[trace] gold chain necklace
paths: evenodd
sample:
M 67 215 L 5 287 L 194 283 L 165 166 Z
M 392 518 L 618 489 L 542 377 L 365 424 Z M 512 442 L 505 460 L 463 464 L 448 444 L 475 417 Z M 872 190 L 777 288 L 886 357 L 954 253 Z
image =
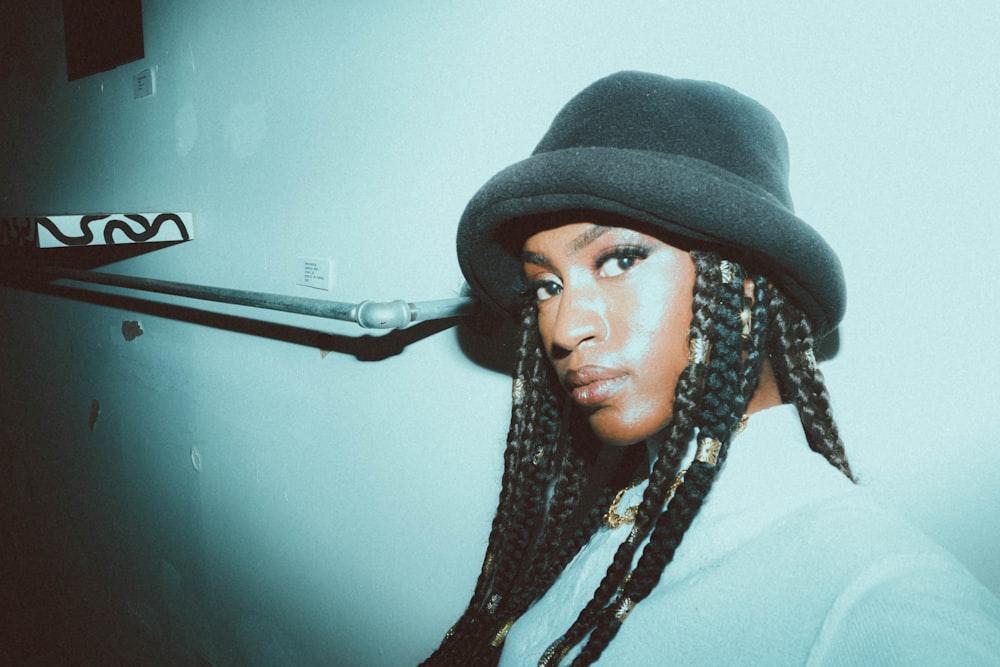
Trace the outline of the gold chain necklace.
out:
M 619 491 L 616 495 L 603 519 L 604 524 L 611 529 L 616 529 L 624 525 L 634 523 L 638 509 L 639 503 L 626 508 L 624 512 L 618 513 L 619 504 L 627 491 L 636 487 L 639 481 L 632 483 Z M 699 448 L 695 458 L 709 465 L 715 465 L 720 447 L 718 441 L 708 438 L 704 438 L 699 443 Z M 664 508 L 668 504 L 683 480 L 689 468 L 684 468 L 679 472 L 667 493 L 664 503 Z M 733 436 L 742 433 L 746 426 L 748 415 L 743 415 Z
M 625 493 L 636 486 L 639 482 L 635 482 L 620 490 L 616 495 L 603 519 L 605 525 L 612 529 L 616 529 L 624 525 L 634 523 L 639 505 L 638 503 L 627 508 L 620 515 L 618 512 L 618 507 Z M 687 467 L 678 473 L 668 492 L 665 502 L 665 507 L 673 496 L 676 490 L 682 482 L 687 471 Z

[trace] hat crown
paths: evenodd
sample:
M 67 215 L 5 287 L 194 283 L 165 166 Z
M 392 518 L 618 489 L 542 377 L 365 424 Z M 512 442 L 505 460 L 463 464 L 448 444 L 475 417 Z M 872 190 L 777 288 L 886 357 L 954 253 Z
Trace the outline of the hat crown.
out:
M 786 138 L 777 119 L 762 105 L 730 88 L 713 82 L 677 79 L 649 73 L 627 71 L 613 74 L 590 85 L 563 107 L 532 155 L 567 149 L 590 147 L 606 147 L 684 156 L 704 161 L 754 184 L 791 211 L 793 207 L 788 187 L 788 151 Z

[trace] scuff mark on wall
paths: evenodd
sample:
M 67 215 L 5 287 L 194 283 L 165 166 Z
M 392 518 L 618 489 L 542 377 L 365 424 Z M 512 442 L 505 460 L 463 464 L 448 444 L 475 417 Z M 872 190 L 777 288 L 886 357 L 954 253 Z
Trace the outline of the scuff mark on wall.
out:
M 267 134 L 267 120 L 264 103 L 259 102 L 249 104 L 243 103 L 234 104 L 230 109 L 226 119 L 224 135 L 231 153 L 236 157 L 242 159 L 248 158 L 256 154 Z
M 121 331 L 122 329 L 122 334 L 126 341 L 131 341 L 144 333 L 139 321 L 123 321 Z
M 93 399 L 91 406 L 88 424 L 90 430 L 94 432 L 97 420 L 101 412 L 101 405 L 98 399 Z
M 175 116 L 176 152 L 179 157 L 184 157 L 189 154 L 195 145 L 198 135 L 198 123 L 197 114 L 193 105 L 187 104 L 179 109 Z

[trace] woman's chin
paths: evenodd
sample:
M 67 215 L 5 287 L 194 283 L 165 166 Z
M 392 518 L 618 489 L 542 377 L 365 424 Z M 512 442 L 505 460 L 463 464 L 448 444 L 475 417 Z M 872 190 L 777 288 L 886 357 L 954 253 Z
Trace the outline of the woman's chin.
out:
M 606 445 L 624 447 L 643 442 L 658 434 L 662 434 L 671 420 L 671 411 L 657 406 L 647 406 L 643 409 L 622 410 L 616 405 L 609 405 L 601 408 L 587 415 L 588 422 L 597 439 Z
M 590 415 L 589 420 L 590 425 L 596 437 L 605 445 L 623 447 L 633 445 L 643 441 L 654 433 L 659 429 L 645 429 L 640 426 L 623 423 L 619 420 L 606 415 L 602 415 L 598 412 Z

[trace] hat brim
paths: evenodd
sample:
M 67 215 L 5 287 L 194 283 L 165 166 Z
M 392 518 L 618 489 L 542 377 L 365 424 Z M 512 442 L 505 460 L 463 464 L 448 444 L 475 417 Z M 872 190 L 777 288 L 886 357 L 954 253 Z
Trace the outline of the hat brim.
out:
M 685 156 L 611 147 L 577 147 L 536 154 L 501 171 L 489 181 L 471 199 L 460 221 L 457 241 L 460 266 L 471 288 L 494 307 L 511 314 L 517 301 L 517 280 L 521 272 L 520 246 L 511 248 L 511 241 L 527 232 L 525 219 L 572 210 L 602 212 L 627 218 L 668 237 L 672 245 L 687 239 L 692 247 L 712 247 L 731 258 L 751 262 L 800 306 L 819 335 L 834 330 L 845 312 L 846 294 L 842 267 L 835 253 L 814 229 L 794 215 L 786 206 L 758 186 L 708 162 Z

